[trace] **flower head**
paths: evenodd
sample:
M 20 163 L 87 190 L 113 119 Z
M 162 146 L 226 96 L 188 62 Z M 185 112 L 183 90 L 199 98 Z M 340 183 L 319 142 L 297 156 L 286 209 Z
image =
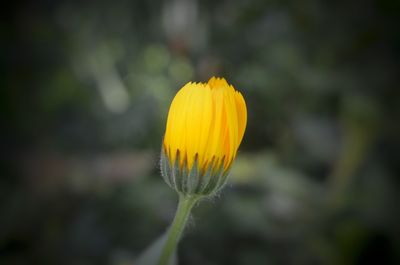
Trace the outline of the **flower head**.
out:
M 243 137 L 247 120 L 247 112 L 244 97 L 222 78 L 213 77 L 206 83 L 187 83 L 176 95 L 171 104 L 168 117 L 163 143 L 161 164 L 164 178 L 168 184 L 180 192 L 187 193 L 202 194 L 215 192 L 224 184 L 225 180 Z

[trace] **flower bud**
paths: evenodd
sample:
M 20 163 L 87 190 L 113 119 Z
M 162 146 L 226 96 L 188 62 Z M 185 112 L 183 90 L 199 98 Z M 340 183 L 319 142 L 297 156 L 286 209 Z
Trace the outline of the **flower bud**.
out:
M 188 83 L 177 93 L 170 106 L 162 148 L 160 164 L 163 178 L 168 185 L 180 193 L 190 195 L 207 195 L 215 193 L 225 184 L 231 166 L 243 137 L 247 120 L 247 112 L 244 97 L 223 79 L 213 77 L 206 83 Z

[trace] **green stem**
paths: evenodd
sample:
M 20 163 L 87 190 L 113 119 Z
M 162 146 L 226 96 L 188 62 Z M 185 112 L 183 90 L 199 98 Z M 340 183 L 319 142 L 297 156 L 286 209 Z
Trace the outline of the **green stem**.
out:
M 189 216 L 192 208 L 199 198 L 199 196 L 187 196 L 180 194 L 179 199 L 178 207 L 173 221 L 168 231 L 168 235 L 159 260 L 159 265 L 165 265 L 169 264 L 171 257 L 175 250 Z

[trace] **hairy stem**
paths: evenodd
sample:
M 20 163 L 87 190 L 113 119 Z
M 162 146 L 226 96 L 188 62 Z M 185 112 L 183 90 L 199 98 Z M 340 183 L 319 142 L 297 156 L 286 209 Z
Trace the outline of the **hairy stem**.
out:
M 166 241 L 161 254 L 160 259 L 158 265 L 168 265 L 170 261 L 171 257 L 175 250 L 184 229 L 192 208 L 197 201 L 201 197 L 197 196 L 189 196 L 180 194 L 179 199 L 178 207 L 173 221 L 169 229 Z

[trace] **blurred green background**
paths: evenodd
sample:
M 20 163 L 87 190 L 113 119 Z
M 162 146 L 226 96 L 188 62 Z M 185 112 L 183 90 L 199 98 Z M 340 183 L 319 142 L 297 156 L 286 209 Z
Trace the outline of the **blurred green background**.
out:
M 0 264 L 102 264 L 121 265 L 132 264 L 144 249 L 166 230 L 173 217 L 178 197 L 163 181 L 159 174 L 158 159 L 169 104 L 177 90 L 189 81 L 206 81 L 213 75 L 224 77 L 244 94 L 248 108 L 248 127 L 228 184 L 216 198 L 204 202 L 194 209 L 193 216 L 179 250 L 179 264 L 202 265 L 227 264 L 392 264 L 400 264 L 400 232 L 399 197 L 400 147 L 398 70 L 400 58 L 399 1 L 273 1 L 252 0 L 214 1 L 185 0 L 145 1 L 39 1 L 13 2 L 11 7 L 4 7 L 0 27 L 1 72 L 0 85 L 1 144 L 0 189 Z

